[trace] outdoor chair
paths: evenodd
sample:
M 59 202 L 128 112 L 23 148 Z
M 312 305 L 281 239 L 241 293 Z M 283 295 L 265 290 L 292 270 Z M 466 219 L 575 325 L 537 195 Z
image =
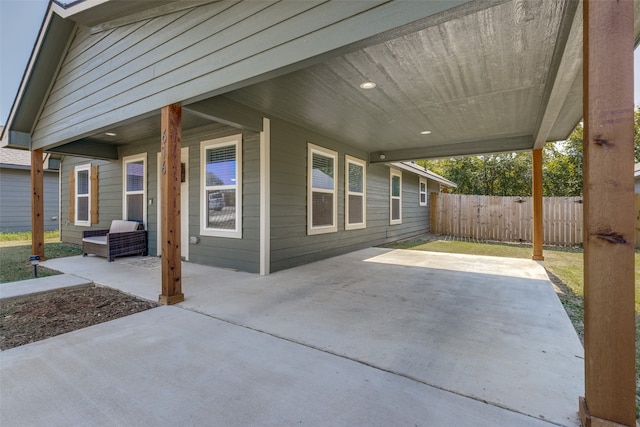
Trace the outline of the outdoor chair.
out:
M 83 232 L 83 256 L 90 254 L 106 257 L 110 263 L 117 257 L 128 255 L 147 255 L 147 233 L 144 229 L 144 225 L 135 221 L 113 220 L 110 229 L 90 230 Z

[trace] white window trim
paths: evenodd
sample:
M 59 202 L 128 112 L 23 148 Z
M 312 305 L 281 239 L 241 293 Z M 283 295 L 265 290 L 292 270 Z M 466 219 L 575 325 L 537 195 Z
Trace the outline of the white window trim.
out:
M 308 144 L 307 169 L 307 234 L 312 235 L 335 232 L 337 232 L 337 188 L 338 156 L 336 151 L 331 150 L 309 143 Z M 313 164 L 312 157 L 314 153 L 327 157 L 331 157 L 334 162 L 333 190 L 321 189 L 315 189 L 316 192 L 322 192 L 333 195 L 333 218 L 332 225 L 328 226 L 319 226 L 313 227 L 312 214 L 312 194 L 314 190 L 312 186 Z
M 402 172 L 397 169 L 390 168 L 389 191 L 390 189 L 389 197 L 389 201 L 390 225 L 402 224 Z M 393 176 L 398 176 L 400 180 L 400 189 L 399 196 L 393 196 Z M 399 200 L 399 219 L 395 220 L 393 218 L 393 213 L 392 202 L 395 198 Z
M 231 136 L 204 141 L 200 144 L 200 215 L 200 234 L 204 236 L 221 237 L 242 239 L 242 188 L 242 134 L 237 134 Z M 206 196 L 206 190 L 211 187 L 206 187 L 206 150 L 210 148 L 215 148 L 233 145 L 236 147 L 236 186 L 215 186 L 219 189 L 236 189 L 236 198 L 235 202 L 236 210 L 236 227 L 232 230 L 207 228 L 207 220 L 208 200 Z
M 91 164 L 86 164 L 82 165 L 75 166 L 74 171 L 74 186 L 75 184 L 74 193 L 74 226 L 82 226 L 91 227 L 91 206 L 92 196 L 91 191 L 92 187 L 91 182 Z M 88 191 L 87 195 L 82 195 L 81 197 L 87 197 L 87 221 L 82 221 L 78 219 L 79 207 L 78 198 L 79 200 L 78 187 L 78 173 L 82 171 L 87 171 L 88 177 Z
M 428 202 L 428 186 L 427 179 L 423 177 L 419 177 L 419 206 L 427 206 Z M 423 193 L 425 195 L 424 202 L 422 201 L 422 197 Z M 422 190 L 422 184 L 424 184 L 424 193 Z
M 366 162 L 362 160 L 345 154 L 345 230 L 353 230 L 366 228 Z M 363 189 L 362 193 L 356 192 L 351 192 L 349 189 L 349 165 L 351 163 L 363 167 Z M 362 217 L 363 221 L 360 223 L 349 223 L 349 215 L 350 209 L 349 196 L 352 195 L 361 195 L 363 199 L 363 203 L 362 210 L 363 208 Z
M 122 188 L 123 200 L 122 207 L 123 205 L 122 218 L 127 221 L 127 194 L 143 194 L 143 224 L 147 230 L 147 156 L 147 152 L 139 154 L 123 157 L 123 179 Z M 143 191 L 137 191 L 127 192 L 126 186 L 127 182 L 127 163 L 141 161 L 143 162 L 143 169 L 144 173 L 143 180 Z

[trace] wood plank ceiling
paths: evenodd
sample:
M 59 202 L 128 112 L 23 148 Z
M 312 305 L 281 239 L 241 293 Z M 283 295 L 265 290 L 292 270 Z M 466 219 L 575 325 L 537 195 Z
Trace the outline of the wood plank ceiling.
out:
M 335 139 L 347 141 L 368 152 L 415 149 L 425 157 L 429 156 L 429 147 L 457 144 L 471 148 L 470 143 L 479 142 L 480 151 L 496 151 L 532 148 L 536 129 L 547 100 L 547 87 L 555 77 L 553 60 L 559 42 L 563 49 L 565 41 L 559 37 L 567 3 L 560 1 L 535 2 L 511 1 L 458 17 L 397 38 L 333 58 L 311 67 L 232 92 L 226 95 L 233 100 L 292 122 L 312 128 Z M 576 93 L 577 102 L 564 124 L 564 129 L 554 129 L 556 134 L 570 131 L 581 116 L 581 93 Z M 359 85 L 366 81 L 376 82 L 375 89 L 363 90 Z M 573 83 L 579 87 L 582 78 L 578 73 Z M 421 131 L 431 131 L 427 136 Z

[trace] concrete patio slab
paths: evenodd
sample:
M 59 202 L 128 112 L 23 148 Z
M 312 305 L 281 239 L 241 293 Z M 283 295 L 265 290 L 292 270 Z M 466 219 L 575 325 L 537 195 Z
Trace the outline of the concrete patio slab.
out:
M 545 422 L 428 386 L 421 383 L 303 346 L 175 307 L 160 307 L 107 323 L 3 352 L 0 376 L 3 392 L 0 402 L 0 424 L 4 426 L 30 425 L 155 426 L 195 425 L 246 426 L 322 425 L 341 426 L 367 425 L 372 426 L 406 425 L 545 426 Z
M 555 425 L 579 425 L 576 400 L 583 392 L 583 352 L 581 344 L 542 267 L 534 261 L 371 248 L 263 277 L 188 263 L 183 264 L 183 290 L 187 299 L 178 306 L 225 322 L 230 327 L 246 329 L 338 359 L 352 362 L 456 397 L 450 401 L 463 405 L 451 412 L 450 423 L 421 423 L 425 425 L 479 425 L 475 422 L 462 422 L 455 416 L 467 406 L 480 402 L 486 407 Z M 109 264 L 102 258 L 47 260 L 48 267 L 77 274 L 99 283 L 155 300 L 160 290 L 159 260 L 155 258 L 125 258 Z M 505 421 L 490 425 L 513 425 Z M 156 334 L 164 330 L 162 321 Z

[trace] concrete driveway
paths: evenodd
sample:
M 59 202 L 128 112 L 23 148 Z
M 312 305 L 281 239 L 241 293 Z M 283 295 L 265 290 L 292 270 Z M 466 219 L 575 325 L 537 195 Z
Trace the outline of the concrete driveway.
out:
M 583 349 L 541 265 L 527 260 L 444 254 L 372 248 L 262 277 L 187 263 L 183 265 L 183 288 L 186 300 L 176 306 L 155 309 L 0 353 L 0 425 L 246 425 L 489 426 L 521 426 L 580 425 L 577 416 L 578 396 L 583 394 Z M 112 263 L 94 257 L 47 260 L 49 267 L 156 301 L 160 290 L 160 264 L 158 258 L 121 258 Z

